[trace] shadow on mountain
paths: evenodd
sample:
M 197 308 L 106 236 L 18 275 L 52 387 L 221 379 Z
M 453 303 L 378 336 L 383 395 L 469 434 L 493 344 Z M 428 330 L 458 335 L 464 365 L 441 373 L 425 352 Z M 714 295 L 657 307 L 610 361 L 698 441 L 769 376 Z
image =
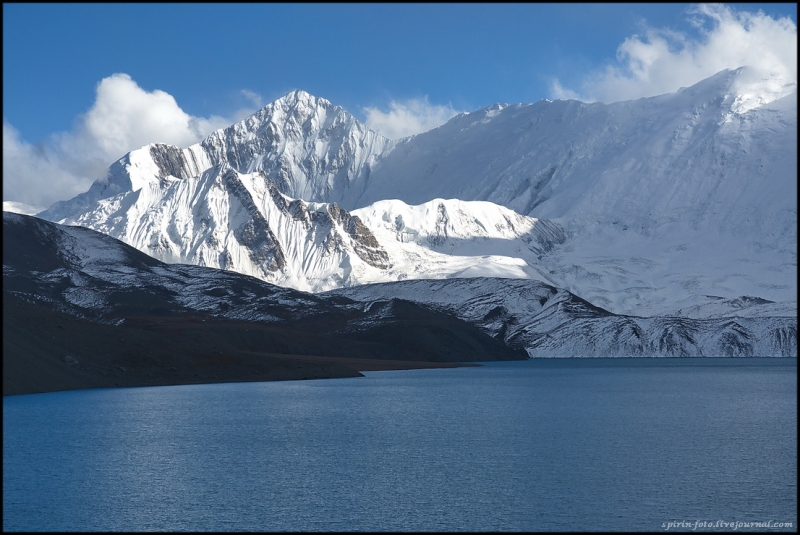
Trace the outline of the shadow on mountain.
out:
M 70 229 L 28 216 L 4 215 L 3 248 L 3 395 L 87 388 L 346 377 L 360 376 L 359 371 L 416 368 L 495 360 L 517 360 L 526 358 L 524 351 L 511 349 L 467 322 L 420 304 L 392 299 L 367 306 L 343 297 L 321 297 L 280 288 L 243 275 L 194 266 L 171 266 L 157 261 L 112 238 L 84 229 Z M 123 257 L 122 263 L 97 258 L 97 251 L 105 251 L 110 259 Z M 236 317 L 244 309 L 253 310 L 253 320 Z M 85 249 L 91 246 L 96 250 L 87 256 Z

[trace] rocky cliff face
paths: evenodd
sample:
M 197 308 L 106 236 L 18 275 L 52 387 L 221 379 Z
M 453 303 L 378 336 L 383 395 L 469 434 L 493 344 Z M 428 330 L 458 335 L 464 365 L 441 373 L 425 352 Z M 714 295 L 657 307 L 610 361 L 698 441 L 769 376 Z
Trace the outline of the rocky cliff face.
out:
M 350 280 L 352 271 L 379 272 L 391 266 L 387 253 L 360 219 L 335 204 L 308 203 L 285 196 L 265 172 L 242 174 L 223 163 L 211 167 L 198 176 L 182 178 L 169 175 L 136 191 L 125 191 L 97 202 L 98 209 L 67 221 L 71 223 L 96 229 L 118 238 L 163 261 L 194 264 L 244 273 L 267 281 L 306 290 L 335 287 L 354 282 Z

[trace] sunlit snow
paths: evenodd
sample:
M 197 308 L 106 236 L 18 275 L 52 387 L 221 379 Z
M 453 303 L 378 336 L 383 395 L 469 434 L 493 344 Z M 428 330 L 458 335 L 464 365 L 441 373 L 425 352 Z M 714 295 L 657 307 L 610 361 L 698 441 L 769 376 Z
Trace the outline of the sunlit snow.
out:
M 195 264 L 245 273 L 282 286 L 315 292 L 370 283 L 418 279 L 493 277 L 538 281 L 568 291 L 614 313 L 646 316 L 712 312 L 714 300 L 749 296 L 786 304 L 782 310 L 797 310 L 797 87 L 779 79 L 754 79 L 747 68 L 727 70 L 675 93 L 611 104 L 543 100 L 533 104 L 497 105 L 457 116 L 435 130 L 394 142 L 367 128 L 341 108 L 301 91 L 293 92 L 242 121 L 186 149 L 156 144 L 131 152 L 110 167 L 108 176 L 74 199 L 56 204 L 39 217 L 100 230 L 164 261 Z

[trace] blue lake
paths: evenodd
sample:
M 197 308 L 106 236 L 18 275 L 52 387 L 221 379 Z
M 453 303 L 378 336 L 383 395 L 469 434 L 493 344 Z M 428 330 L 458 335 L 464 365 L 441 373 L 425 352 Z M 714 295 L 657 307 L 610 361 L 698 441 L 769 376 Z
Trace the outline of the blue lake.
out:
M 7 397 L 3 400 L 3 530 L 206 530 L 553 531 L 578 530 L 653 531 L 692 530 L 691 525 L 668 526 L 667 522 L 768 522 L 797 524 L 797 359 L 556 359 L 492 364 L 477 368 L 368 372 L 365 378 L 92 390 Z

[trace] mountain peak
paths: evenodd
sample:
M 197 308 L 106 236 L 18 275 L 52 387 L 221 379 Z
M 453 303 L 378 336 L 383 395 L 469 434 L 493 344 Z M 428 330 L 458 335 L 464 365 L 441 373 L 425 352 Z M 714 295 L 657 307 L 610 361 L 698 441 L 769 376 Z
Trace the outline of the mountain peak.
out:
M 768 72 L 747 66 L 733 70 L 734 76 L 731 83 L 731 90 L 736 95 L 730 110 L 738 114 L 760 107 L 797 91 L 797 79 L 792 80 L 786 73 Z
M 677 93 L 685 92 L 692 97 L 704 93 L 711 95 L 724 97 L 723 106 L 735 114 L 742 114 L 796 92 L 798 83 L 786 73 L 771 72 L 749 66 L 741 66 L 734 69 L 726 69 L 687 88 L 680 88 Z
M 275 101 L 273 104 L 284 104 L 293 107 L 299 104 L 304 104 L 311 107 L 315 107 L 319 106 L 327 108 L 332 106 L 331 102 L 326 99 L 314 96 L 303 90 L 298 89 L 290 92 Z

